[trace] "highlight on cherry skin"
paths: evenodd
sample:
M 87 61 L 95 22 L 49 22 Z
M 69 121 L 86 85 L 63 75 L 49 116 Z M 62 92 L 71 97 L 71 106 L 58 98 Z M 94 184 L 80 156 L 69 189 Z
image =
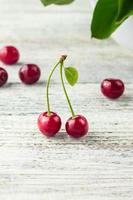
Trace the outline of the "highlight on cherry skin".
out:
M 0 50 L 0 59 L 4 64 L 8 65 L 12 65 L 18 62 L 18 61 L 20 57 L 20 56 L 19 52 L 17 48 L 13 46 L 6 46 L 1 49 Z
M 19 71 L 19 77 L 22 82 L 26 84 L 33 84 L 37 82 L 39 80 L 41 73 L 40 69 L 37 65 L 33 64 L 26 64 L 22 66 Z
M 108 78 L 110 79 L 106 79 L 102 81 L 101 86 L 101 91 L 103 94 L 105 96 L 111 99 L 116 99 L 123 95 L 125 88 L 123 81 L 119 79 L 114 79 Z
M 1 87 L 7 82 L 8 78 L 8 74 L 6 70 L 0 67 L 0 87 Z
M 86 135 L 88 132 L 89 127 L 87 119 L 83 116 L 81 115 L 77 115 L 77 116 L 69 118 L 67 122 L 66 123 L 66 131 L 68 135 L 74 138 L 80 138 Z
M 48 137 L 52 137 L 56 135 L 59 131 L 61 127 L 61 119 L 56 113 L 52 112 L 51 111 L 49 115 L 48 112 L 44 112 L 42 113 L 41 113 L 38 119 L 38 125 L 40 132 L 44 135 Z

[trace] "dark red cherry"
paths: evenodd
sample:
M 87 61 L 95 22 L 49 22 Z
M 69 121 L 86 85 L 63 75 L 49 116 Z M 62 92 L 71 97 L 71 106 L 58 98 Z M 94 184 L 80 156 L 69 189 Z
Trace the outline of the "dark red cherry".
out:
M 4 69 L 0 67 L 0 88 L 2 86 L 7 82 L 8 78 L 8 74 L 5 69 Z
M 123 93 L 125 89 L 124 83 L 119 79 L 106 79 L 102 81 L 101 86 L 101 90 L 104 95 L 105 96 L 111 99 L 115 99 L 120 97 Z
M 19 72 L 19 76 L 22 82 L 26 84 L 33 84 L 39 80 L 41 73 L 40 69 L 37 65 L 33 64 L 26 64 L 20 68 Z
M 77 115 L 76 117 L 72 118 L 72 117 L 68 119 L 68 121 L 66 123 L 66 132 L 67 132 L 69 136 L 76 138 L 79 138 L 85 136 L 88 132 L 89 127 L 87 119 L 83 116 L 81 115 Z
M 61 119 L 56 113 L 52 112 L 51 113 L 49 116 L 47 112 L 42 112 L 44 113 L 41 113 L 38 119 L 38 127 L 41 133 L 46 136 L 48 137 L 52 137 L 59 132 L 59 131 L 61 127 Z
M 1 49 L 0 50 L 0 59 L 4 64 L 9 65 L 15 64 L 19 60 L 20 56 L 19 52 L 17 48 L 12 46 L 6 46 Z

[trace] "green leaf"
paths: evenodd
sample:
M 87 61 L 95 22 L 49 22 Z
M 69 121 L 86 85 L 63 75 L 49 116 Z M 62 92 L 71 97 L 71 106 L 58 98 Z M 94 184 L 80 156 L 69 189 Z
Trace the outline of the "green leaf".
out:
M 68 67 L 64 69 L 65 71 L 65 75 L 68 82 L 71 86 L 73 86 L 77 83 L 78 79 L 78 70 L 77 72 L 76 68 L 72 67 Z
M 52 4 L 62 5 L 71 3 L 75 0 L 41 0 L 42 3 L 46 6 Z
M 117 20 L 118 22 L 122 22 L 131 15 L 133 15 L 133 0 L 119 0 L 119 10 Z
M 133 15 L 133 0 L 98 0 L 94 12 L 91 27 L 92 37 L 94 37 L 98 39 L 103 39 L 107 38 L 123 23 L 129 16 Z

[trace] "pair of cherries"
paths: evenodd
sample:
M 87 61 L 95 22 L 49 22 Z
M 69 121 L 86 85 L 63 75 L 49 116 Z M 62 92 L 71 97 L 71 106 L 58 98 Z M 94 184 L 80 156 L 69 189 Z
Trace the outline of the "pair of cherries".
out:
M 33 64 L 26 64 L 22 66 L 19 71 L 19 77 L 22 82 L 26 84 L 33 84 L 39 80 L 41 73 L 40 69 L 37 65 Z M 4 46 L 0 51 L 0 61 L 7 65 L 11 65 L 15 64 L 19 61 L 20 55 L 20 54 L 17 48 L 13 46 Z M 3 68 L 0 68 L 0 87 L 4 85 L 7 81 L 8 79 L 8 75 L 7 71 Z
M 62 124 L 60 116 L 53 112 L 50 112 L 50 115 L 48 112 L 44 112 L 42 113 L 41 113 L 38 119 L 38 125 L 39 129 L 43 135 L 47 136 L 48 137 L 52 137 L 56 135 L 59 131 L 61 127 L 61 123 Z M 89 128 L 87 120 L 84 116 L 80 115 L 75 115 L 75 117 L 70 117 L 67 121 L 65 126 L 67 134 L 72 137 L 75 138 L 79 138 L 85 136 L 88 132 L 88 128 Z
M 51 111 L 50 107 L 49 96 L 49 87 L 51 78 L 55 70 L 59 65 L 60 67 L 60 73 L 61 81 L 64 93 L 68 103 L 72 116 L 67 121 L 65 126 L 67 134 L 72 137 L 75 138 L 79 138 L 84 136 L 88 133 L 89 125 L 87 120 L 84 116 L 75 114 L 67 92 L 65 86 L 63 76 L 63 69 L 65 69 L 64 64 L 64 62 L 67 56 L 65 55 L 64 54 L 53 68 L 50 74 L 47 82 L 46 91 L 47 103 L 48 111 L 46 112 L 41 113 L 38 119 L 38 127 L 41 133 L 46 136 L 48 137 L 52 137 L 56 135 L 59 131 L 61 127 L 61 123 L 62 124 L 60 116 L 56 114 L 57 113 Z M 71 73 L 71 78 L 73 78 L 72 75 Z

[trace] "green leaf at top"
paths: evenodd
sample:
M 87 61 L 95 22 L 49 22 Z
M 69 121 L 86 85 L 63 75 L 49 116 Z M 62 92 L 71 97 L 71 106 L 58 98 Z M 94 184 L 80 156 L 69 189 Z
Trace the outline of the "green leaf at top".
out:
M 128 17 L 131 15 L 133 15 L 133 0 L 119 0 L 119 10 L 118 14 L 117 19 L 118 22 L 122 22 Z
M 78 70 L 77 72 L 76 68 L 72 67 L 67 67 L 63 70 L 65 70 L 65 75 L 68 82 L 71 86 L 73 86 L 77 83 L 78 79 Z
M 42 3 L 46 6 L 52 4 L 62 5 L 71 3 L 75 0 L 41 0 Z
M 98 39 L 103 39 L 107 38 L 123 23 L 129 16 L 133 15 L 133 0 L 98 0 L 97 4 L 94 11 L 91 27 L 92 37 L 94 37 Z

